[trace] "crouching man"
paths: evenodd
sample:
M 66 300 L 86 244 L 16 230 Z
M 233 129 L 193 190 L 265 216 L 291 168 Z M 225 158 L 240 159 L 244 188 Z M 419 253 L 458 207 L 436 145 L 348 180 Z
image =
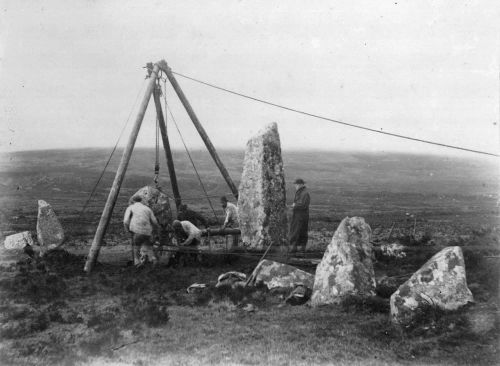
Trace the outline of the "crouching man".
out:
M 139 195 L 132 198 L 132 204 L 126 209 L 124 217 L 124 226 L 127 231 L 131 233 L 131 237 L 133 256 L 135 266 L 141 266 L 146 262 L 148 258 L 155 264 L 159 261 L 153 249 L 154 233 L 157 233 L 159 226 L 156 218 L 153 212 L 149 207 L 142 203 L 142 199 Z
M 177 240 L 178 246 L 186 246 L 193 245 L 193 246 L 201 244 L 201 231 L 194 225 L 190 222 L 185 220 L 185 221 L 174 220 L 173 223 L 174 234 Z
M 189 221 L 185 220 L 181 221 L 175 219 L 172 224 L 174 231 L 174 235 L 176 239 L 178 246 L 197 246 L 201 244 L 201 231 L 193 224 Z M 184 253 L 181 251 L 180 253 L 176 253 L 175 255 L 177 263 L 179 263 L 185 266 L 188 262 L 201 262 L 201 255 L 196 253 Z

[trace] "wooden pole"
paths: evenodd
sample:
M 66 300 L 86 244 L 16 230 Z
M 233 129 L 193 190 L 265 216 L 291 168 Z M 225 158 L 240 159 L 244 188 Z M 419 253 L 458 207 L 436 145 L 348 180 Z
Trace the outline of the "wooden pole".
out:
M 229 187 L 235 198 L 238 198 L 238 191 L 236 187 L 219 157 L 205 130 L 199 121 L 194 111 L 179 85 L 166 61 L 163 60 L 159 62 L 160 67 L 166 74 L 171 84 L 186 110 L 212 157 Z
M 238 228 L 228 228 L 224 229 L 210 229 L 202 230 L 201 235 L 203 237 L 208 236 L 217 236 L 236 235 L 240 235 L 241 233 L 240 229 Z
M 173 159 L 171 151 L 165 122 L 162 110 L 159 91 L 156 87 L 153 93 L 154 100 L 159 123 L 160 130 L 167 163 L 172 189 L 177 210 L 178 211 L 181 204 L 181 198 L 179 190 L 175 172 Z M 164 112 L 167 113 L 167 111 Z
M 155 86 L 159 68 L 159 66 L 155 64 L 152 70 L 147 88 L 141 104 L 132 130 L 126 147 L 124 151 L 110 191 L 97 229 L 85 264 L 84 271 L 90 273 L 97 259 L 103 239 L 111 218 L 112 214 L 129 161 L 142 123 L 150 98 Z

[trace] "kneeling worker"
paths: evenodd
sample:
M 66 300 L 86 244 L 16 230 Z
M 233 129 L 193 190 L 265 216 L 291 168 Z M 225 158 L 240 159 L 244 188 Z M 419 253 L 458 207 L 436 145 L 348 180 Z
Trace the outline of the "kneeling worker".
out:
M 174 220 L 172 225 L 173 227 L 175 236 L 177 240 L 179 246 L 197 245 L 201 244 L 201 231 L 194 225 L 188 221 L 184 221 Z
M 132 204 L 126 209 L 124 217 L 124 228 L 131 233 L 131 237 L 134 265 L 139 266 L 145 263 L 146 255 L 153 263 L 157 263 L 157 257 L 153 250 L 153 233 L 158 231 L 159 226 L 156 218 L 152 210 L 146 205 L 142 203 L 142 199 L 139 195 L 132 198 Z

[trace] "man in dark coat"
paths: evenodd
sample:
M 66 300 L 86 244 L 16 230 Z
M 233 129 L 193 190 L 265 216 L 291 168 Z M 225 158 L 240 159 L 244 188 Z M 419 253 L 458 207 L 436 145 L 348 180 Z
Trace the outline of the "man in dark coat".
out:
M 297 246 L 301 247 L 302 252 L 305 252 L 308 239 L 309 206 L 310 202 L 310 196 L 306 189 L 304 180 L 299 178 L 294 181 L 296 191 L 292 208 L 293 212 L 290 226 L 289 243 L 291 247 L 290 252 L 294 254 L 297 250 Z

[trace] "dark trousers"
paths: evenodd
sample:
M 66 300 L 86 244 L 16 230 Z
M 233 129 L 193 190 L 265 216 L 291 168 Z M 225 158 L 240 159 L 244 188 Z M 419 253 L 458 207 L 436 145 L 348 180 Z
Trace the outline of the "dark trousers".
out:
M 236 235 L 231 235 L 231 242 L 228 248 L 229 249 L 233 248 L 238 246 L 239 240 L 239 235 L 235 234 Z M 238 222 L 232 221 L 230 221 L 226 227 L 229 228 L 238 228 Z M 226 239 L 226 244 L 228 244 L 227 241 L 227 236 Z
M 308 239 L 308 231 L 309 215 L 301 213 L 294 213 L 291 220 L 289 238 L 290 247 L 292 252 L 296 251 L 298 246 L 302 248 L 302 251 L 305 251 Z
M 142 234 L 135 233 L 131 232 L 131 237 L 133 256 L 134 264 L 136 265 L 140 263 L 141 261 L 140 254 L 140 250 L 142 245 L 151 245 L 151 236 Z

